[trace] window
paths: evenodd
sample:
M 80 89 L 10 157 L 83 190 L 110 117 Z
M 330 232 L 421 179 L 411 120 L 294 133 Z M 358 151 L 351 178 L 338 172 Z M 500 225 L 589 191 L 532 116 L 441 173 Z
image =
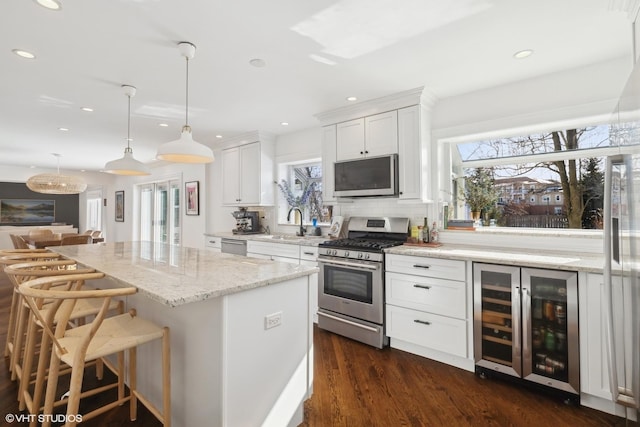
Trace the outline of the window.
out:
M 302 211 L 303 217 L 303 222 L 311 224 L 315 218 L 319 224 L 329 224 L 332 213 L 332 206 L 325 206 L 323 202 L 322 193 L 322 162 L 314 160 L 300 163 L 284 164 L 280 165 L 281 178 L 278 184 L 279 190 L 279 222 L 283 223 L 287 223 L 287 217 L 291 208 L 298 207 Z M 293 223 L 293 217 L 289 222 Z
M 140 209 L 140 240 L 167 243 L 174 245 L 180 245 L 180 188 L 178 179 L 167 181 L 145 184 L 138 187 L 139 191 Z
M 451 148 L 455 153 L 453 171 L 465 176 L 465 184 L 479 170 L 484 170 L 491 178 L 482 192 L 490 194 L 497 192 L 499 196 L 491 198 L 482 208 L 482 218 L 495 219 L 499 226 L 578 228 L 601 228 L 602 221 L 593 221 L 602 216 L 604 181 L 604 160 L 607 154 L 614 152 L 616 143 L 615 130 L 606 125 L 594 125 L 518 136 L 460 143 Z M 469 218 L 470 207 L 457 213 L 459 219 Z M 528 195 L 524 201 L 515 191 L 506 191 L 514 187 Z M 578 199 L 562 196 L 568 191 L 581 194 Z M 468 204 L 467 190 L 463 189 L 458 195 Z M 550 221 L 549 216 L 559 217 Z
M 103 203 L 102 198 L 102 190 L 92 190 L 87 192 L 87 198 L 86 225 L 86 229 L 95 230 L 102 230 L 102 207 Z

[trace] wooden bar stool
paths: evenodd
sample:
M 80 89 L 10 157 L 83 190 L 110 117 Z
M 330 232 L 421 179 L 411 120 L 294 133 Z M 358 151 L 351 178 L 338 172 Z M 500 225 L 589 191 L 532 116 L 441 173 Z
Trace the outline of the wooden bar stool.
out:
M 13 250 L 3 250 L 0 254 L 0 269 L 5 270 L 8 265 L 39 260 L 51 260 L 60 259 L 61 256 L 46 250 L 30 250 L 15 249 Z M 10 279 L 14 287 L 10 309 L 8 326 L 4 352 L 4 357 L 11 357 L 13 351 L 14 343 L 16 336 L 16 318 L 19 307 L 19 298 L 16 291 L 17 285 Z M 10 362 L 9 368 L 11 371 L 14 367 Z M 12 374 L 12 381 L 17 378 Z
M 21 342 L 16 339 L 15 345 L 17 349 L 12 358 L 13 372 L 20 381 L 18 393 L 19 406 L 20 410 L 28 409 L 31 414 L 37 414 L 40 410 L 43 392 L 42 382 L 37 379 L 46 376 L 46 371 L 51 343 L 47 335 L 43 334 L 40 341 L 40 350 L 33 393 L 30 392 L 33 362 L 36 355 L 37 334 L 41 327 L 35 315 L 29 316 L 30 310 L 22 304 L 20 308 L 16 321 L 19 326 L 26 324 L 26 340 L 21 359 L 20 354 Z M 79 268 L 74 260 L 58 260 L 56 261 L 43 261 L 15 264 L 7 266 L 5 271 L 12 280 L 18 286 L 25 281 L 41 277 L 50 277 L 63 275 L 92 273 L 96 271 L 91 268 Z M 99 301 L 89 300 L 82 300 L 75 305 L 70 316 L 70 321 L 79 321 L 83 324 L 86 317 L 94 315 L 100 311 L 101 306 Z M 121 301 L 114 300 L 109 308 L 113 313 L 122 314 L 124 305 Z M 42 317 L 46 317 L 46 313 L 50 308 L 46 301 L 42 300 L 37 307 Z M 99 378 L 102 378 L 102 364 L 98 364 L 96 371 Z M 54 323 L 58 320 L 54 318 Z
M 54 345 L 51 354 L 44 409 L 44 414 L 52 414 L 57 390 L 58 377 L 61 361 L 72 367 L 69 395 L 67 406 L 67 422 L 64 426 L 75 426 L 79 408 L 80 399 L 90 392 L 82 393 L 82 383 L 85 367 L 87 362 L 115 354 L 117 358 L 117 367 L 114 372 L 117 376 L 118 395 L 116 400 L 81 416 L 83 421 L 94 417 L 129 400 L 130 406 L 130 419 L 135 420 L 137 416 L 137 401 L 139 400 L 167 427 L 171 422 L 170 399 L 170 353 L 169 328 L 157 326 L 151 322 L 137 317 L 134 309 L 128 313 L 112 317 L 106 317 L 112 298 L 133 295 L 138 291 L 135 287 L 107 289 L 82 289 L 86 281 L 101 278 L 105 275 L 98 273 L 83 274 L 40 278 L 24 282 L 20 285 L 19 290 L 37 317 L 41 315 L 36 308 L 39 300 L 56 300 L 46 316 L 39 319 L 45 331 L 52 339 Z M 161 411 L 137 391 L 136 368 L 136 350 L 138 345 L 161 339 L 162 347 L 163 402 Z M 74 328 L 68 328 L 68 322 L 75 304 L 79 301 L 88 298 L 99 299 L 102 303 L 102 307 L 91 323 Z M 130 394 L 125 397 L 124 382 L 124 350 L 128 350 L 129 360 L 128 372 Z M 50 426 L 50 420 L 46 421 L 42 426 Z M 112 368 L 106 360 L 105 365 Z

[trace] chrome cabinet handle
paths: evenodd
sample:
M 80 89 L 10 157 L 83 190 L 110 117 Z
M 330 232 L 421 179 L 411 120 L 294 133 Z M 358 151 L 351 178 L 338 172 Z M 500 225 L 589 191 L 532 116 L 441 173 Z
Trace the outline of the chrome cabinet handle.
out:
M 431 266 L 427 265 L 414 264 L 413 266 L 414 268 L 418 268 L 429 269 L 430 267 Z
M 431 322 L 425 321 L 418 319 L 414 319 L 414 322 L 417 323 L 427 325 L 431 325 Z
M 303 252 L 304 255 L 314 255 L 314 253 L 312 252 Z
M 424 289 L 427 290 L 431 289 L 431 286 L 424 285 L 418 284 L 416 284 L 412 285 L 416 288 Z

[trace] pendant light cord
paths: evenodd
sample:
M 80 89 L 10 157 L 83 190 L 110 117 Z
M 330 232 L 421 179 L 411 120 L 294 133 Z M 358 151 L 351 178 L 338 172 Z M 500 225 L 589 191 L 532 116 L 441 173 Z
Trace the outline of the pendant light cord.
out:
M 187 55 L 186 58 L 186 102 L 185 100 L 186 109 L 185 126 L 188 126 L 188 113 L 189 107 L 188 109 L 189 99 L 189 59 Z
M 131 111 L 131 95 L 127 95 L 128 97 L 128 110 L 127 137 L 127 152 L 131 151 L 130 150 L 130 140 L 131 140 L 130 135 L 130 131 Z

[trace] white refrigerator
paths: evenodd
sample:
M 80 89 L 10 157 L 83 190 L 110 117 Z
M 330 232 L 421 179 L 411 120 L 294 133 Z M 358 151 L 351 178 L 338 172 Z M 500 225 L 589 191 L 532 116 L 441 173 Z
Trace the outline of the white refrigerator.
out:
M 626 407 L 627 418 L 640 420 L 640 67 L 636 67 L 626 86 L 611 124 L 610 133 L 612 143 L 619 146 L 621 154 L 607 158 L 605 173 L 604 240 L 605 261 L 604 272 L 604 286 L 607 354 L 611 394 L 615 402 Z

